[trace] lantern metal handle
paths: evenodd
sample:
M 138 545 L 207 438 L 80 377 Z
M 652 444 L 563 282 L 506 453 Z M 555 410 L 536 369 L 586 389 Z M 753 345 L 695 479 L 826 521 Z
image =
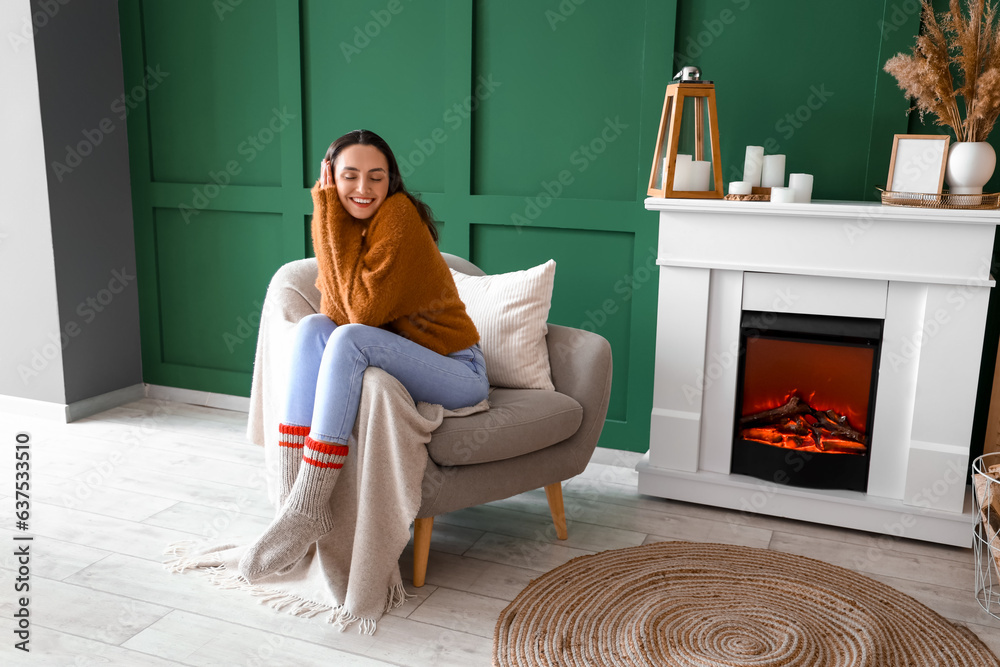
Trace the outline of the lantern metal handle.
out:
M 679 80 L 682 82 L 700 82 L 701 78 L 701 73 L 699 68 L 695 66 L 686 66 L 672 78 L 675 80 Z

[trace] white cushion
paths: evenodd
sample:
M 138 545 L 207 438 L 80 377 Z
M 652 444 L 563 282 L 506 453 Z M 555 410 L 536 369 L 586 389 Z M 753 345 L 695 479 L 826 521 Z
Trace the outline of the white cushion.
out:
M 471 276 L 452 270 L 458 293 L 480 335 L 480 345 L 485 359 L 487 375 L 491 385 L 499 387 L 553 390 L 549 358 L 545 339 L 556 265 L 553 259 L 531 269 L 495 275 Z

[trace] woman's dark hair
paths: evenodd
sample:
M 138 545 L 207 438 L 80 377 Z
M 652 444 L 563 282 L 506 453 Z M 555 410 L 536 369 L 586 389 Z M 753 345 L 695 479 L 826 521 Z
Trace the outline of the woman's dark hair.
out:
M 345 148 L 356 144 L 374 146 L 385 156 L 389 167 L 389 184 L 387 198 L 399 192 L 404 193 L 414 205 L 419 215 L 427 226 L 436 244 L 439 238 L 430 207 L 408 191 L 403 183 L 398 164 L 392 151 L 385 140 L 374 132 L 364 129 L 359 129 L 347 133 L 332 142 L 326 153 L 325 159 L 329 161 L 332 169 L 339 154 Z

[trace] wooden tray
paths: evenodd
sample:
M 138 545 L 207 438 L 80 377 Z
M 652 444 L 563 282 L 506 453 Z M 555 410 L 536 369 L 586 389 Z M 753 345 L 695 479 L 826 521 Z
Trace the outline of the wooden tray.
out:
M 723 197 L 724 200 L 735 201 L 770 201 L 771 187 L 753 187 L 750 195 L 728 194 Z

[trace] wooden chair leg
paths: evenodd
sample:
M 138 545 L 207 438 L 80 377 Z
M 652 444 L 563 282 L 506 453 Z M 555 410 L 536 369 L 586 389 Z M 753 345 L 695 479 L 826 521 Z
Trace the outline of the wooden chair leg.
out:
M 563 540 L 568 538 L 561 483 L 557 482 L 544 487 L 553 521 L 558 539 Z
M 414 522 L 413 572 L 413 587 L 423 587 L 425 580 L 434 517 L 416 518 Z

